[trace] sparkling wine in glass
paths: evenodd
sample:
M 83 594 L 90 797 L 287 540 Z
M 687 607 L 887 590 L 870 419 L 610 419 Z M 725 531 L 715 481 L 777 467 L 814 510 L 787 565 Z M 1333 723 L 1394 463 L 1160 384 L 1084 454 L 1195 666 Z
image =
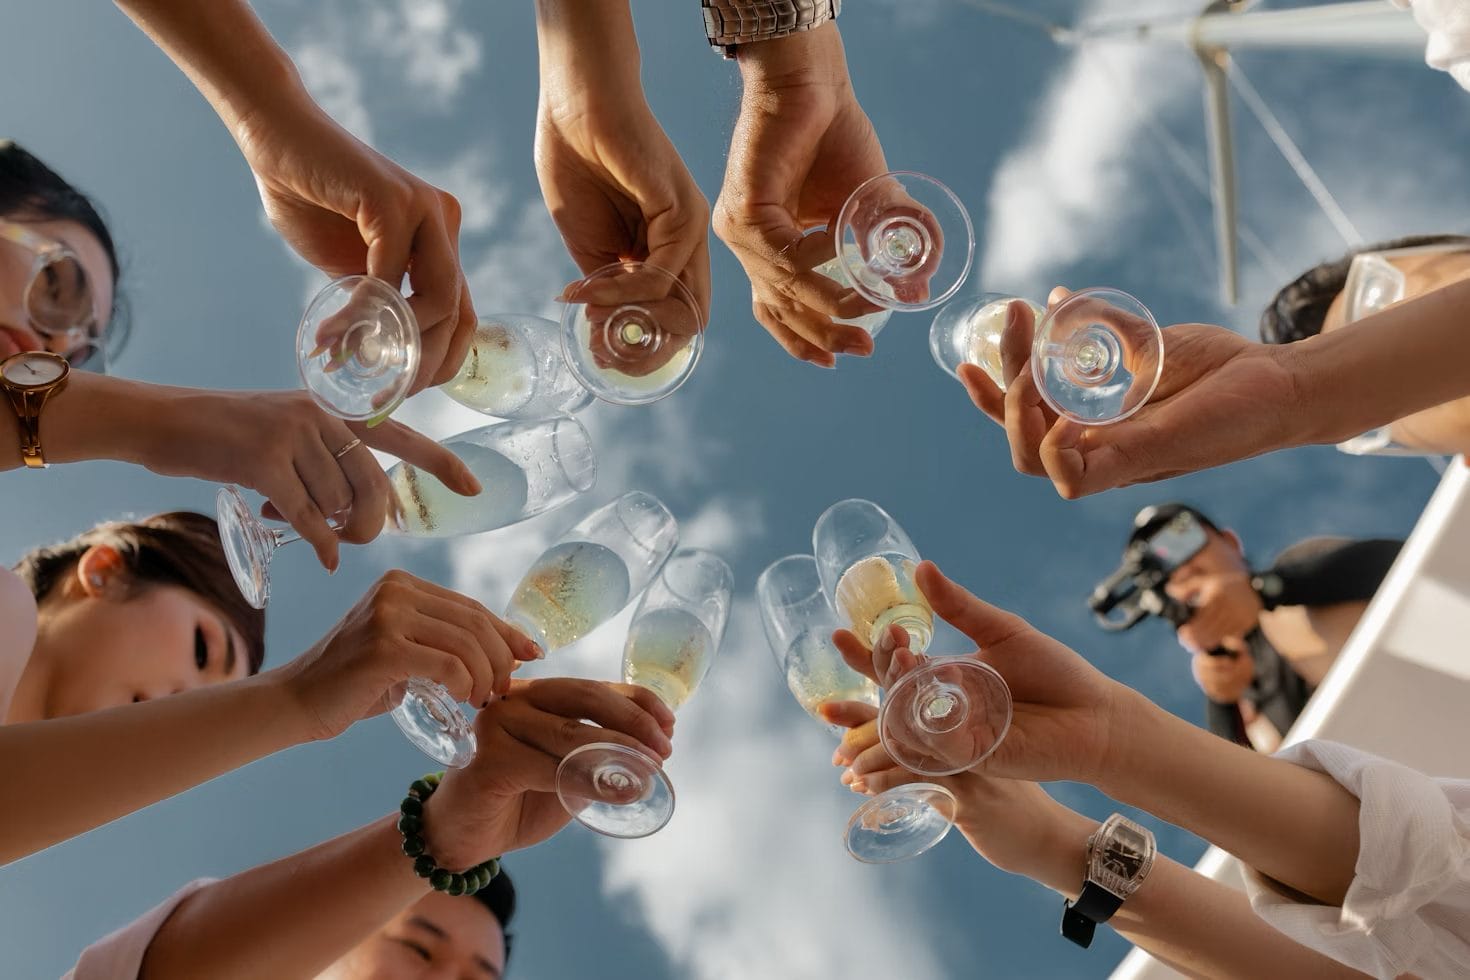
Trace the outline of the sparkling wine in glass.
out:
M 830 701 L 856 701 L 879 706 L 878 686 L 848 666 L 830 639 L 839 622 L 824 593 L 815 558 L 808 555 L 791 555 L 770 564 L 757 581 L 756 594 L 768 643 L 794 697 L 811 717 L 825 725 L 819 706 Z M 946 788 L 933 784 L 917 783 L 891 789 L 862 804 L 851 819 L 844 839 L 850 855 L 867 863 L 887 863 L 917 857 L 942 840 L 955 820 L 956 800 Z M 828 724 L 827 729 L 840 736 L 844 729 Z
M 711 667 L 726 627 L 733 589 L 733 576 L 728 566 L 718 555 L 702 550 L 683 550 L 672 555 L 643 597 L 631 623 L 625 645 L 622 672 L 623 682 L 647 687 L 672 710 L 678 710 L 691 697 Z M 579 822 L 600 834 L 622 838 L 646 837 L 660 830 L 672 816 L 675 798 L 673 788 L 657 760 L 636 749 L 613 743 L 595 743 L 578 748 L 566 756 L 558 769 L 557 792 L 564 806 Z
M 1012 712 L 1010 692 L 998 672 L 975 658 L 923 657 L 933 637 L 932 611 L 913 577 L 920 556 L 905 531 L 882 508 L 870 501 L 851 499 L 834 504 L 819 518 L 813 533 L 814 551 L 824 592 L 852 631 L 870 648 L 895 624 L 908 633 L 909 647 L 919 657 L 917 666 L 891 683 L 879 714 L 879 733 L 883 746 L 900 766 L 921 775 L 944 776 L 967 770 L 993 751 L 1008 729 Z
M 916 172 L 896 171 L 872 177 L 854 190 L 843 206 L 834 224 L 834 254 L 848 282 L 864 299 L 885 310 L 914 311 L 930 309 L 943 304 L 959 290 L 968 275 L 975 250 L 973 226 L 967 210 L 952 191 L 939 181 Z
M 310 300 L 297 331 L 297 358 L 301 380 L 316 402 L 328 413 L 347 420 L 366 421 L 386 418 L 407 395 L 418 369 L 422 348 L 419 327 L 406 300 L 394 285 L 366 275 L 352 275 L 333 280 Z
M 939 310 L 932 324 L 929 337 L 931 352 L 937 364 L 957 380 L 960 365 L 967 363 L 980 367 L 1002 392 L 1007 388 L 1003 372 L 1000 345 L 1006 322 L 1009 304 L 1019 298 L 994 292 L 956 298 Z M 1045 316 L 1045 309 L 1027 300 L 1020 300 L 1030 306 L 1038 321 Z
M 583 387 L 572 372 L 563 352 L 559 325 L 553 321 L 529 314 L 496 314 L 480 318 L 469 350 L 455 377 L 441 386 L 442 391 L 461 405 L 497 418 L 530 420 L 574 414 L 592 403 L 594 395 Z
M 597 270 L 569 288 L 562 323 L 562 344 L 567 364 L 579 382 L 601 400 L 623 405 L 642 405 L 664 398 L 683 384 L 693 372 L 701 355 L 706 317 L 691 291 L 671 273 L 641 261 L 616 262 Z
M 537 558 L 516 587 L 503 618 L 527 634 L 547 653 L 571 644 L 615 616 L 653 580 L 678 543 L 678 523 L 656 496 L 633 490 L 587 515 Z

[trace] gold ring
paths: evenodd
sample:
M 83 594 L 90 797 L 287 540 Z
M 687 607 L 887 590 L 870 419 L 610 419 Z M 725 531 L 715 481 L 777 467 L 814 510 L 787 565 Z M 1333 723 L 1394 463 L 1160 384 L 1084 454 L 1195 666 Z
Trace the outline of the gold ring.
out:
M 354 438 L 334 454 L 335 459 L 340 459 L 348 453 L 359 446 L 362 441 L 360 438 Z

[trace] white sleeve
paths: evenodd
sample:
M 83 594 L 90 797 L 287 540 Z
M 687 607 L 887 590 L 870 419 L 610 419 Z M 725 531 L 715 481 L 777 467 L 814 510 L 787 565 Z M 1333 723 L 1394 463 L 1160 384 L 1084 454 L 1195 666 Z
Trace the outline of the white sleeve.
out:
M 1461 0 L 1391 0 L 1396 6 L 1410 8 L 1418 25 L 1429 35 L 1424 59 L 1428 65 L 1451 74 L 1462 87 L 1470 91 L 1470 3 Z
M 156 934 L 176 908 L 188 897 L 214 881 L 214 879 L 199 879 L 188 884 L 144 915 L 85 949 L 74 966 L 61 980 L 135 980 L 139 975 L 144 957 Z
M 1253 908 L 1266 921 L 1295 940 L 1356 969 L 1386 978 L 1410 972 L 1426 978 L 1470 977 L 1470 780 L 1434 779 L 1409 768 L 1334 742 L 1307 741 L 1285 748 L 1277 757 L 1332 777 L 1360 800 L 1360 844 L 1354 876 L 1340 908 L 1312 903 L 1310 899 L 1248 869 L 1245 879 Z

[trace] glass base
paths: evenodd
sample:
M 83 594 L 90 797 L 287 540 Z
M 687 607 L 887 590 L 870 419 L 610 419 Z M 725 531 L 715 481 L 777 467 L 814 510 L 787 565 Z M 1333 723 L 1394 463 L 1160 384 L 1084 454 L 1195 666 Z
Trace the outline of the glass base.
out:
M 639 751 L 612 743 L 595 743 L 578 748 L 565 757 L 558 768 L 556 786 L 558 796 L 565 808 L 579 823 L 602 835 L 626 839 L 646 837 L 662 829 L 671 818 L 675 807 L 673 787 L 656 760 Z
M 418 369 L 421 351 L 420 329 L 406 300 L 394 285 L 362 274 L 340 278 L 326 285 L 309 303 L 297 332 L 298 371 L 305 387 L 320 407 L 334 416 L 349 420 L 369 421 L 387 417 L 407 395 Z
M 218 488 L 216 496 L 216 516 L 221 541 L 232 576 L 242 595 L 253 608 L 265 609 L 270 595 L 269 563 L 277 542 L 273 533 L 257 519 L 240 491 L 232 486 Z
M 1084 425 L 1108 424 L 1128 418 L 1145 405 L 1158 385 L 1163 365 L 1163 339 L 1161 330 L 1149 311 L 1131 295 L 1112 289 L 1084 289 L 1074 293 L 1049 311 L 1037 324 L 1031 361 L 1034 381 L 1047 404 L 1060 415 Z
M 987 757 L 1005 737 L 1012 719 L 1012 699 L 1005 681 L 994 668 L 971 658 L 948 657 L 931 659 L 902 677 L 888 692 L 878 719 L 881 744 L 899 766 L 921 775 L 942 776 L 966 771 Z
M 867 800 L 853 815 L 849 821 L 845 837 L 845 845 L 850 855 L 861 862 L 872 864 L 892 863 L 917 857 L 939 843 L 947 834 L 955 819 L 957 804 L 954 795 L 942 786 L 926 783 L 916 783 L 895 788 Z
M 423 753 L 441 764 L 453 768 L 463 768 L 473 759 L 477 748 L 477 741 L 470 721 L 445 687 L 435 682 L 422 678 L 410 678 L 403 697 L 391 713 L 393 719 L 406 738 Z

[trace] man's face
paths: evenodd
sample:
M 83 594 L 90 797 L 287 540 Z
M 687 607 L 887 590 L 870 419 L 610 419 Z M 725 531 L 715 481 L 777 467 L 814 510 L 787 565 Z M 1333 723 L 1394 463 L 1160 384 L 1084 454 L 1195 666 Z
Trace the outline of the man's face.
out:
M 1394 441 L 1409 448 L 1429 453 L 1451 454 L 1470 452 L 1470 397 L 1445 403 L 1396 421 L 1391 428 Z M 1389 261 L 1406 277 L 1403 303 L 1464 279 L 1470 279 L 1470 251 L 1427 251 L 1389 257 Z M 1337 295 L 1330 306 L 1323 323 L 1322 333 L 1326 334 L 1345 326 L 1346 291 Z
M 1190 603 L 1201 581 L 1208 577 L 1224 575 L 1248 576 L 1249 572 L 1238 538 L 1228 530 L 1222 533 L 1205 527 L 1207 543 L 1197 554 L 1174 570 L 1166 583 L 1166 592 L 1178 601 Z
M 503 932 L 493 914 L 475 899 L 432 892 L 393 919 L 326 971 L 321 979 L 342 980 L 500 980 L 505 971 L 505 948 Z

